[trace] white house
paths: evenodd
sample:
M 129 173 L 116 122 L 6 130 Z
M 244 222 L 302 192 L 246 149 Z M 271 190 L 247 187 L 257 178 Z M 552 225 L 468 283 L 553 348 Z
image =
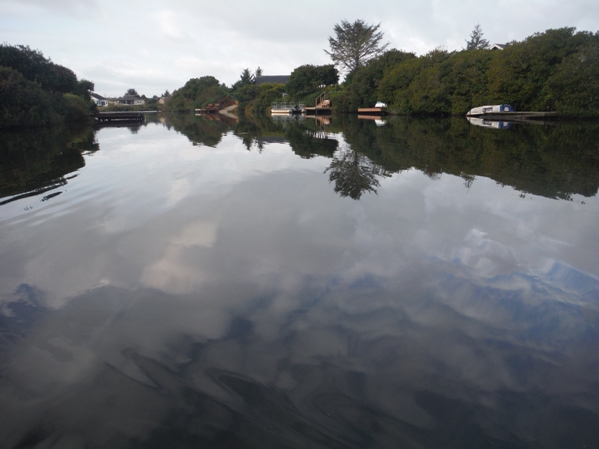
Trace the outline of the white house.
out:
M 495 43 L 490 48 L 490 50 L 505 50 L 503 49 L 507 46 L 505 44 L 501 44 Z
M 127 94 L 122 97 L 117 99 L 116 103 L 120 105 L 135 105 L 133 106 L 141 105 L 145 104 L 145 100 L 140 97 L 136 95 L 131 95 Z
M 107 99 L 97 94 L 92 92 L 93 93 L 90 93 L 91 98 L 98 107 L 108 106 L 109 103 Z

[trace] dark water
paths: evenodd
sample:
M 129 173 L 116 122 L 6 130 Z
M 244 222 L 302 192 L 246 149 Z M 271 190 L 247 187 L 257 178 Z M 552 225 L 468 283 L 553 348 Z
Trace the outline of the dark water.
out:
M 186 117 L 152 118 L 143 127 L 36 131 L 0 135 L 0 448 L 598 448 L 599 441 L 599 123 L 522 125 L 500 130 L 473 126 L 461 119 L 431 120 L 398 119 L 385 124 L 339 116 L 331 122 L 255 120 Z

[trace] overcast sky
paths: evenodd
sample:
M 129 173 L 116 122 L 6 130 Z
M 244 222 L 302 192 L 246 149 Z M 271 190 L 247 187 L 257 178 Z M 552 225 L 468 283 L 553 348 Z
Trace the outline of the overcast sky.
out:
M 0 26 L 2 41 L 9 44 L 24 44 L 41 51 L 55 62 L 73 69 L 78 77 L 93 80 L 98 94 L 110 96 L 122 95 L 130 87 L 148 96 L 179 88 L 190 78 L 212 75 L 228 85 L 234 84 L 245 67 L 253 71 L 260 65 L 266 75 L 289 74 L 294 68 L 304 64 L 326 64 L 332 62 L 324 52 L 335 24 L 344 19 L 350 22 L 360 18 L 368 23 L 379 23 L 391 47 L 422 54 L 438 46 L 451 50 L 461 49 L 476 23 L 480 23 L 486 38 L 493 43 L 520 40 L 536 32 L 567 26 L 594 32 L 599 31 L 599 0 L 497 0 L 493 2 L 474 0 L 396 0 L 392 1 L 334 0 L 275 1 L 269 0 L 240 1 L 234 0 L 144 0 L 0 0 Z

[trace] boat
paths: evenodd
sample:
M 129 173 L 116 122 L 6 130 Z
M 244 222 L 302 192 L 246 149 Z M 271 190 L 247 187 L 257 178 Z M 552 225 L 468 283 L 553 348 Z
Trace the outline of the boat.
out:
M 483 118 L 475 117 L 467 117 L 468 120 L 472 125 L 497 129 L 507 129 L 512 126 L 512 122 L 499 121 L 487 120 Z
M 302 114 L 305 112 L 305 108 L 304 104 L 298 103 L 287 103 L 279 102 L 281 103 L 274 102 L 271 109 L 271 114 L 275 115 L 278 114 L 290 115 L 297 114 Z
M 466 115 L 466 117 L 472 117 L 483 118 L 489 121 L 526 121 L 535 119 L 556 117 L 560 115 L 560 113 L 556 111 L 539 112 L 533 111 L 515 111 L 511 105 L 507 104 L 502 104 L 498 105 L 490 105 L 477 107 L 470 110 Z
M 498 105 L 491 105 L 476 107 L 470 110 L 465 116 L 472 117 L 481 116 L 489 114 L 499 113 L 514 112 L 514 110 L 512 106 L 508 104 L 502 104 Z

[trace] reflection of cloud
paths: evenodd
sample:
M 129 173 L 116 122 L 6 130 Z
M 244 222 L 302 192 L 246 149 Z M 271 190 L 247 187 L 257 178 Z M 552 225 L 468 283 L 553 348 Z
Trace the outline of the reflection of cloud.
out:
M 212 247 L 216 239 L 217 225 L 213 223 L 199 221 L 188 225 L 183 231 L 173 238 L 165 249 L 162 258 L 147 267 L 142 274 L 141 282 L 145 285 L 173 294 L 190 293 L 198 288 L 204 279 L 200 268 L 188 263 L 186 257 L 191 247 Z

